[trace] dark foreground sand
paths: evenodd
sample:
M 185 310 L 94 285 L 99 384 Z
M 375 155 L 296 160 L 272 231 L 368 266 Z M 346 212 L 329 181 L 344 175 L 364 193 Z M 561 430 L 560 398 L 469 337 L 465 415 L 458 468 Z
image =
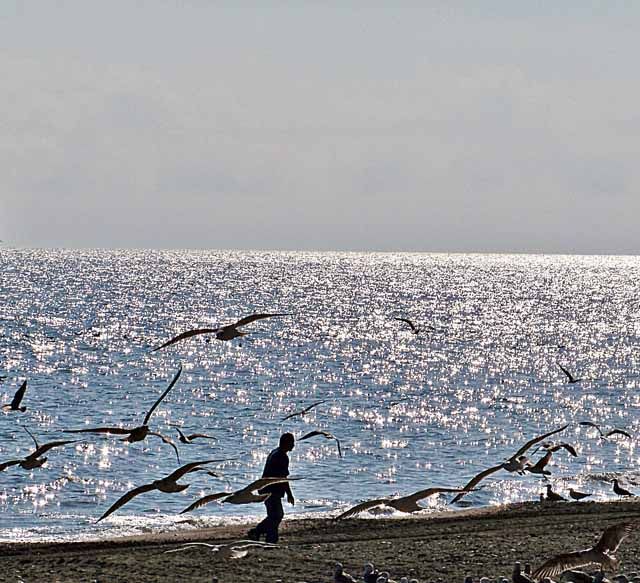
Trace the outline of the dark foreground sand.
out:
M 530 562 L 534 568 L 553 555 L 590 546 L 599 538 L 604 528 L 623 521 L 640 520 L 640 502 L 619 501 L 608 503 L 525 503 L 506 507 L 435 514 L 400 520 L 378 519 L 351 519 L 339 522 L 324 519 L 284 521 L 281 531 L 281 548 L 254 552 L 244 559 L 219 561 L 205 548 L 169 554 L 162 552 L 190 540 L 221 542 L 244 538 L 246 527 L 226 527 L 186 532 L 125 538 L 105 542 L 50 544 L 1 544 L 0 582 L 48 582 L 149 583 L 163 581 L 192 582 L 210 582 L 215 574 L 222 583 L 300 582 L 331 582 L 335 561 L 342 561 L 347 571 L 361 575 L 363 563 L 369 560 L 389 571 L 397 580 L 411 570 L 421 582 L 435 580 L 462 582 L 465 575 L 482 576 L 510 575 L 514 561 Z M 623 572 L 640 571 L 640 529 L 624 541 L 618 553 Z

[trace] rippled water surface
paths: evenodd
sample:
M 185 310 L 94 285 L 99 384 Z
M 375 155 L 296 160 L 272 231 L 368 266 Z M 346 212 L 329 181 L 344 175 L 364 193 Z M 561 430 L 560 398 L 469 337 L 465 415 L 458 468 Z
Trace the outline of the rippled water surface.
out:
M 564 493 L 571 486 L 593 493 L 597 500 L 614 497 L 609 480 L 618 476 L 629 489 L 640 491 L 640 458 L 635 451 L 640 427 L 639 360 L 640 259 L 625 257 L 158 251 L 81 251 L 0 249 L 0 402 L 7 404 L 23 380 L 28 379 L 24 413 L 0 413 L 0 463 L 29 455 L 34 444 L 21 426 L 28 427 L 40 443 L 69 439 L 79 441 L 49 451 L 47 465 L 30 471 L 13 466 L 0 473 L 0 540 L 83 539 L 137 532 L 192 528 L 264 515 L 263 505 L 211 505 L 182 516 L 177 513 L 202 494 L 243 486 L 261 475 L 264 459 L 284 430 L 300 435 L 319 428 L 340 438 L 344 455 L 340 460 L 334 442 L 320 437 L 298 443 L 291 455 L 291 474 L 305 478 L 295 484 L 296 506 L 285 511 L 303 516 L 335 512 L 366 498 L 409 493 L 432 485 L 459 487 L 479 471 L 502 462 L 533 436 L 568 423 L 570 427 L 560 437 L 576 446 L 578 458 L 557 451 L 549 466 L 553 488 Z M 97 526 L 94 521 L 125 491 L 165 476 L 178 467 L 173 450 L 156 437 L 128 445 L 118 436 L 61 433 L 64 428 L 138 425 L 181 365 L 184 374 L 151 418 L 151 428 L 176 440 L 175 423 L 188 433 L 201 432 L 217 438 L 178 445 L 182 462 L 230 457 L 235 459 L 214 466 L 224 477 L 195 473 L 182 480 L 191 487 L 180 494 L 144 493 Z M 521 477 L 500 470 L 462 501 L 477 506 L 538 498 L 545 482 L 532 474 Z M 152 354 L 150 350 L 183 330 L 227 324 L 253 312 L 286 312 L 292 315 L 262 320 L 246 326 L 247 337 L 226 342 L 199 335 Z M 602 441 L 595 430 L 578 425 L 584 419 L 631 432 L 633 439 L 618 436 Z M 321 399 L 326 401 L 307 414 L 283 422 L 282 417 Z M 393 317 L 408 317 L 423 329 L 418 337 Z M 585 380 L 568 385 L 558 362 Z M 425 500 L 426 507 L 449 508 L 446 497 Z

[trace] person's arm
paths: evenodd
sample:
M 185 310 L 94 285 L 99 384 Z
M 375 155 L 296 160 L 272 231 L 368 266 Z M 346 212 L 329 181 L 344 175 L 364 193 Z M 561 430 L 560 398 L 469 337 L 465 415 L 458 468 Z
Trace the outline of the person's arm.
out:
M 295 500 L 290 487 L 290 483 L 289 482 L 285 482 L 285 491 L 287 498 L 287 502 L 292 505 L 296 504 L 295 503 Z

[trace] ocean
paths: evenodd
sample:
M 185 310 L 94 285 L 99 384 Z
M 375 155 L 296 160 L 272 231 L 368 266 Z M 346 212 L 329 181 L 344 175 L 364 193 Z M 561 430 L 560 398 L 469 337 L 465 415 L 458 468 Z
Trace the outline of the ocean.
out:
M 314 430 L 328 431 L 339 439 L 344 457 L 340 457 L 334 440 L 318 437 L 298 442 L 290 455 L 296 506 L 284 506 L 288 517 L 332 516 L 362 500 L 408 493 L 433 486 L 460 487 L 481 470 L 500 464 L 532 437 L 568 424 L 569 428 L 552 439 L 573 444 L 578 456 L 560 450 L 551 457 L 549 482 L 538 476 L 495 472 L 457 505 L 450 505 L 451 495 L 425 499 L 426 512 L 538 499 L 547 482 L 564 495 L 570 486 L 590 493 L 595 501 L 615 498 L 610 481 L 617 476 L 627 488 L 640 492 L 640 457 L 636 452 L 640 427 L 640 261 L 639 257 L 457 254 L 151 250 L 49 250 L 0 248 L 0 403 L 7 404 L 26 378 L 25 412 L 0 412 L 0 462 L 23 458 L 35 449 L 26 427 L 40 442 L 76 440 L 47 452 L 47 465 L 29 471 L 13 465 L 0 472 L 0 541 L 84 540 L 252 521 L 264 515 L 264 505 L 211 504 L 187 514 L 178 513 L 202 494 L 239 488 L 260 477 L 265 458 L 285 430 L 300 436 Z M 130 445 L 119 436 L 63 433 L 63 429 L 138 425 L 182 365 L 182 376 L 151 418 L 150 427 L 176 441 L 182 462 L 231 458 L 211 466 L 221 477 L 196 472 L 181 480 L 192 485 L 180 494 L 149 492 L 139 495 L 98 525 L 95 520 L 126 491 L 166 476 L 179 466 L 172 448 L 154 436 Z M 156 352 L 151 349 L 191 328 L 213 328 L 262 312 L 291 314 L 257 321 L 243 328 L 249 335 L 225 343 L 201 334 Z M 189 445 L 177 442 L 176 424 L 186 433 L 205 433 L 216 439 L 200 439 Z M 631 433 L 604 438 L 580 421 L 595 421 L 605 432 L 617 427 Z M 324 400 L 307 414 L 283 421 L 284 416 Z M 558 363 L 583 380 L 569 384 Z M 422 329 L 418 335 L 397 318 L 408 318 Z M 534 462 L 545 452 L 528 452 Z

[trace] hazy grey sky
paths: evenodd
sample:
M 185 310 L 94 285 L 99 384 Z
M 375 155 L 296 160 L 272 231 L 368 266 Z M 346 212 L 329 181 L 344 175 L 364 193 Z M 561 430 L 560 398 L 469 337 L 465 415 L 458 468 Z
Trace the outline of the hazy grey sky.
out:
M 640 2 L 574 0 L 565 2 L 336 0 L 182 1 L 3 0 L 0 4 L 0 130 L 0 239 L 23 246 L 110 247 L 159 247 L 640 253 L 640 77 L 638 73 Z

